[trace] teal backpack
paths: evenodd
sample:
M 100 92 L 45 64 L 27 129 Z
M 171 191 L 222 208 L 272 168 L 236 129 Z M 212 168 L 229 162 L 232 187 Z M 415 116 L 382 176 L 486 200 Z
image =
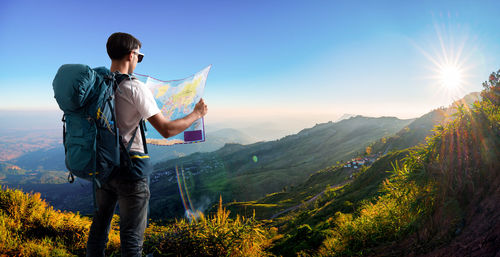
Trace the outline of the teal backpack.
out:
M 128 153 L 134 138 L 132 138 L 126 148 L 122 143 L 116 121 L 114 96 L 118 85 L 123 79 L 130 78 L 127 74 L 111 73 L 106 67 L 91 68 L 87 65 L 77 64 L 65 64 L 60 67 L 53 81 L 54 96 L 60 108 L 63 112 L 63 142 L 65 150 L 65 163 L 69 172 L 68 179 L 71 184 L 74 180 L 74 175 L 93 182 L 94 190 L 94 205 L 95 203 L 95 188 L 108 181 L 115 171 L 122 166 L 133 166 Z M 141 120 L 141 131 L 144 136 Z

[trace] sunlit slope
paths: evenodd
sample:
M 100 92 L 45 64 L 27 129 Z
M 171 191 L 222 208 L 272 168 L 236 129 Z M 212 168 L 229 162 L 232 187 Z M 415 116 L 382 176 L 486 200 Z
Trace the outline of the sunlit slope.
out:
M 289 256 L 298 254 L 308 256 L 409 256 L 496 256 L 500 249 L 500 163 L 500 98 L 498 80 L 494 80 L 494 86 L 488 85 L 481 95 L 488 98 L 470 108 L 465 106 L 457 108 L 457 113 L 449 123 L 436 128 L 435 135 L 427 139 L 424 145 L 400 152 L 392 152 L 382 158 L 361 174 L 351 183 L 341 188 L 328 190 L 324 195 L 306 208 L 277 219 L 283 238 L 276 242 L 272 250 L 277 255 Z M 389 174 L 383 170 L 393 170 Z
M 152 176 L 152 215 L 157 217 L 163 215 L 170 217 L 182 215 L 184 211 L 179 193 L 175 169 L 176 165 L 179 171 L 184 170 L 184 177 L 180 176 L 181 185 L 189 190 L 189 197 L 195 208 L 201 205 L 207 207 L 214 203 L 220 194 L 225 202 L 254 200 L 264 196 L 269 193 L 280 191 L 286 186 L 303 183 L 312 173 L 334 164 L 338 161 L 347 160 L 364 153 L 366 146 L 379 138 L 393 134 L 409 124 L 413 120 L 402 120 L 391 117 L 371 118 L 358 116 L 335 123 L 324 123 L 278 140 L 247 145 L 230 144 L 217 151 L 210 153 L 194 154 L 187 157 L 158 164 L 154 168 L 159 172 Z M 185 199 L 189 198 L 186 193 Z
M 479 92 L 473 92 L 454 102 L 448 107 L 442 107 L 431 111 L 416 119 L 411 123 L 396 134 L 389 137 L 385 137 L 375 142 L 372 146 L 372 151 L 374 152 L 385 153 L 394 150 L 400 150 L 420 144 L 425 142 L 425 138 L 434 134 L 433 130 L 435 126 L 444 124 L 454 119 L 457 111 L 457 107 L 461 106 L 461 105 L 470 107 L 481 98 Z

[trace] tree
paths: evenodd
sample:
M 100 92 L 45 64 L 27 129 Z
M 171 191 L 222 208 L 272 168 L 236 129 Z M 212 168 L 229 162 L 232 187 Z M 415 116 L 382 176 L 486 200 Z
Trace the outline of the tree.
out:
M 495 105 L 500 105 L 500 70 L 497 71 L 490 74 L 488 81 L 483 82 L 483 85 L 484 89 L 481 93 L 481 97 L 489 101 Z
M 372 151 L 372 147 L 368 146 L 367 146 L 365 150 L 366 154 L 366 155 L 370 155 Z

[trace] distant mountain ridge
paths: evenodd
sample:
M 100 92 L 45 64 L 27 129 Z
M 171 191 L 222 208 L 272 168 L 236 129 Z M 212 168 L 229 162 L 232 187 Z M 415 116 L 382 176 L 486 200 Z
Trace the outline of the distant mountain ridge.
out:
M 26 149 L 19 149 L 15 146 L 5 145 L 1 151 L 14 153 L 8 161 L 27 170 L 36 171 L 66 171 L 64 152 L 64 147 L 62 143 L 62 135 L 57 131 L 48 131 L 49 135 L 48 137 L 41 131 L 32 134 L 30 141 L 37 141 L 48 142 L 46 144 L 36 145 L 34 143 L 26 144 Z M 162 146 L 148 145 L 149 154 L 154 162 L 158 162 L 181 157 L 197 152 L 210 152 L 221 148 L 227 143 L 234 143 L 247 144 L 256 142 L 255 138 L 251 137 L 236 129 L 226 128 L 207 133 L 205 142 L 201 143 L 169 146 L 168 147 Z M 12 144 L 24 137 L 25 132 L 19 131 L 15 133 L 12 131 Z M 14 148 L 13 150 L 6 148 Z
M 334 122 L 338 122 L 343 120 L 348 119 L 352 117 L 358 116 L 359 115 L 351 114 L 345 113 L 347 114 L 344 114 Z
M 244 133 L 239 130 L 231 128 L 226 128 L 206 133 L 206 141 L 201 143 L 191 144 L 185 144 L 170 146 L 169 147 L 152 145 L 148 145 L 149 155 L 151 156 L 151 160 L 155 163 L 172 159 L 186 156 L 196 152 L 209 152 L 217 150 L 224 146 L 225 144 L 230 143 L 247 144 L 256 142 L 257 139 Z
M 403 120 L 393 117 L 386 117 L 374 118 L 357 116 L 335 123 L 331 122 L 320 124 L 308 129 L 304 129 L 297 134 L 286 136 L 278 140 L 267 142 L 261 142 L 249 145 L 227 144 L 222 148 L 214 152 L 208 153 L 198 153 L 185 157 L 156 164 L 155 168 L 158 172 L 153 175 L 151 187 L 152 195 L 152 216 L 166 214 L 171 217 L 179 216 L 184 211 L 180 199 L 177 182 L 187 181 L 190 197 L 194 201 L 213 202 L 221 193 L 224 201 L 256 199 L 268 193 L 279 190 L 285 186 L 295 184 L 305 180 L 311 173 L 342 160 L 346 160 L 364 153 L 366 147 L 372 142 L 384 136 L 388 136 L 397 132 L 410 123 L 413 119 Z M 176 178 L 176 169 L 186 171 Z

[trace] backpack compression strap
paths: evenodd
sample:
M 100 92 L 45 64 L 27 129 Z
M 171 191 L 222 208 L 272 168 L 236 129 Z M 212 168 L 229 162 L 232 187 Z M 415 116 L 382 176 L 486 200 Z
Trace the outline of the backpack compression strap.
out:
M 66 143 L 66 117 L 64 113 L 61 120 L 63 123 L 63 144 L 65 152 L 65 156 L 67 152 L 65 141 Z M 69 183 L 73 183 L 75 181 L 74 176 L 70 170 L 67 179 Z

